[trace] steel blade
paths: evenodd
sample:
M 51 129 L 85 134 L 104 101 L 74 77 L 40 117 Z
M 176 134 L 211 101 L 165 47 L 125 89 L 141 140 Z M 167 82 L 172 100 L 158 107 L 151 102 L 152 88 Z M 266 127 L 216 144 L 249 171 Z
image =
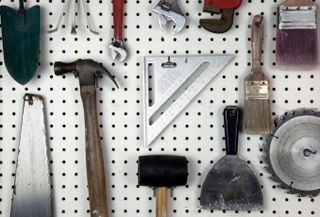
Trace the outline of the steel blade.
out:
M 46 132 L 44 114 L 44 106 L 41 96 L 26 94 L 24 98 L 24 106 L 21 131 L 18 158 L 16 171 L 14 192 L 13 194 L 11 210 L 11 217 L 52 217 L 52 205 L 51 192 L 50 175 L 47 143 L 46 136 Z
M 278 187 L 285 189 L 288 193 L 297 194 L 301 196 L 315 196 L 319 194 L 320 190 L 320 113 L 313 110 L 304 109 L 288 112 L 276 121 L 276 125 L 271 135 L 267 136 L 265 148 L 265 161 L 267 164 L 267 170 L 272 175 L 271 179 L 278 183 Z
M 260 185 L 257 178 L 252 170 L 247 163 L 242 160 L 237 156 L 230 155 L 226 155 L 215 164 L 208 174 L 202 187 L 200 198 L 200 203 L 203 208 L 218 210 L 263 210 L 263 197 Z

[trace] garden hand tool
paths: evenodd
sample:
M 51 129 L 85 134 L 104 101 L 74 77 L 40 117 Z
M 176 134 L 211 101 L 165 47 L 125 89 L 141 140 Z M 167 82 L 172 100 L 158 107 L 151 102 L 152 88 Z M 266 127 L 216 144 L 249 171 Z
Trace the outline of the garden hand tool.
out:
M 234 14 L 234 10 L 240 7 L 242 0 L 205 0 L 204 6 L 204 10 L 202 11 L 215 14 L 221 14 L 221 18 L 219 19 L 200 19 L 200 25 L 207 30 L 214 33 L 222 33 L 226 32 L 232 27 Z
M 140 156 L 139 158 L 138 173 L 139 185 L 144 186 L 149 186 L 155 188 L 156 196 L 156 217 L 167 217 L 168 197 L 168 189 L 178 186 L 186 185 L 188 176 L 188 163 L 186 158 L 182 156 L 156 155 L 150 156 Z
M 49 163 L 48 149 L 45 120 L 43 98 L 38 95 L 26 94 L 24 97 L 24 105 L 20 138 L 17 165 L 15 175 L 14 191 L 12 199 L 11 212 L 10 217 L 53 217 L 51 186 Z
M 69 5 L 73 2 L 69 0 L 70 1 L 65 2 L 62 8 L 58 18 L 56 26 L 52 29 L 47 31 L 49 33 L 53 33 L 59 30 L 60 27 L 62 22 L 63 17 L 65 16 L 67 12 L 69 7 L 70 7 Z
M 207 209 L 230 210 L 260 210 L 263 206 L 263 197 L 260 185 L 256 176 L 253 171 L 246 162 L 239 158 L 237 154 L 238 148 L 238 140 L 240 116 L 240 108 L 233 106 L 227 106 L 224 111 L 224 123 L 226 147 L 226 155 L 217 162 L 208 174 L 204 182 L 201 190 L 200 203 L 202 207 Z
M 186 22 L 185 17 L 178 4 L 177 0 L 160 0 L 160 2 L 153 8 L 153 12 L 154 12 L 158 14 L 158 20 L 161 31 L 162 29 L 163 31 L 168 21 L 172 21 L 175 23 L 175 27 L 173 33 L 174 34 L 176 34 L 180 32 L 183 28 Z
M 118 57 L 119 57 L 119 61 L 122 62 L 126 59 L 127 55 L 127 51 L 123 41 L 123 7 L 124 3 L 122 2 L 125 0 L 113 0 L 113 12 L 114 32 L 114 37 L 112 42 L 109 47 L 111 50 L 112 59 L 114 60 Z
M 104 74 L 108 76 L 118 88 L 118 86 L 113 77 L 104 66 L 90 59 L 82 60 L 80 59 L 71 63 L 56 62 L 54 65 L 55 75 L 64 75 L 68 73 L 74 73 L 76 77 L 79 77 L 80 87 L 80 92 L 84 109 L 86 142 L 86 162 L 89 194 L 91 213 L 91 217 L 107 217 L 108 215 L 107 205 L 106 184 L 105 171 L 103 155 L 103 151 L 99 131 L 96 100 L 96 79 L 100 77 Z
M 14 80 L 23 85 L 29 82 L 34 75 L 37 69 L 39 61 L 40 43 L 40 8 L 38 5 L 26 10 L 24 7 L 24 0 L 19 0 L 19 10 L 17 11 L 7 6 L 0 6 L 2 30 L 4 59 L 7 70 Z
M 287 112 L 274 121 L 275 126 L 271 134 L 266 137 L 266 143 L 264 147 L 264 158 L 267 165 L 267 170 L 271 175 L 271 179 L 276 182 L 278 187 L 285 189 L 287 193 L 296 194 L 300 196 L 309 196 L 314 197 L 320 194 L 320 112 L 312 109 L 300 109 Z
M 90 11 L 88 6 L 85 0 L 67 0 L 69 1 L 65 2 L 63 6 L 57 21 L 56 27 L 51 30 L 48 31 L 48 33 L 53 33 L 57 31 L 60 28 L 63 16 L 65 16 L 68 11 L 69 11 L 70 9 L 72 13 L 72 19 L 71 26 L 72 24 L 71 30 L 71 34 L 75 34 L 77 33 L 76 28 L 76 14 L 79 14 L 80 9 L 80 5 L 81 3 L 84 12 L 87 24 L 87 27 L 91 33 L 98 35 L 100 33 L 94 29 L 92 23 L 92 21 L 90 17 Z M 71 10 L 71 6 L 73 6 L 72 9 L 73 10 Z

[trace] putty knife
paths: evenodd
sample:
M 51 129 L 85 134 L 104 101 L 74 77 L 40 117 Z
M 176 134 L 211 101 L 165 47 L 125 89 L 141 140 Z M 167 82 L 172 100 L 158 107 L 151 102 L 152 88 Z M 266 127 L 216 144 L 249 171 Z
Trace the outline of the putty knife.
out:
M 53 217 L 52 208 L 51 189 L 49 164 L 45 122 L 44 113 L 44 107 L 42 97 L 37 95 L 26 94 L 24 97 L 24 106 L 22 122 L 19 148 L 17 166 L 16 170 L 14 191 L 13 193 L 11 211 L 11 217 Z
M 224 117 L 226 148 L 226 155 L 219 160 L 210 171 L 205 180 L 201 190 L 200 203 L 202 207 L 206 209 L 229 210 L 261 210 L 263 207 L 263 197 L 260 185 L 255 174 L 248 164 L 237 156 L 240 115 L 240 111 L 239 107 L 229 106 L 224 109 Z
M 233 59 L 234 55 L 228 54 L 220 54 L 222 55 L 170 56 L 152 56 L 144 58 L 143 88 L 144 104 L 144 146 L 149 146 L 159 135 L 183 110 L 212 80 L 229 62 Z

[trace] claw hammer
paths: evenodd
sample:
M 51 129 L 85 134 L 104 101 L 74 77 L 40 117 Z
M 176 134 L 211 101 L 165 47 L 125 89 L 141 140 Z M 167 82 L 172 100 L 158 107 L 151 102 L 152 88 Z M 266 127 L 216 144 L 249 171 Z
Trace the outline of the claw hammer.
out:
M 68 73 L 73 73 L 79 78 L 80 86 L 80 92 L 84 110 L 85 121 L 86 151 L 86 160 L 87 172 L 91 217 L 108 217 L 106 186 L 105 171 L 102 146 L 100 138 L 96 100 L 96 79 L 105 74 L 112 80 L 114 84 L 118 87 L 117 83 L 113 77 L 104 66 L 90 59 L 82 60 L 80 59 L 72 63 L 55 62 L 54 69 L 56 75 L 64 75 Z

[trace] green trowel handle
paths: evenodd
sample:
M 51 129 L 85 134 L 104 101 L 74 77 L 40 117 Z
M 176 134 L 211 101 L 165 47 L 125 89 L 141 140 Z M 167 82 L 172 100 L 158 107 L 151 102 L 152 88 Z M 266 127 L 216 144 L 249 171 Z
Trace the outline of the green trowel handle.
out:
M 20 11 L 22 9 L 24 9 L 24 0 L 19 0 L 19 7 Z
M 238 145 L 239 126 L 240 116 L 240 108 L 235 106 L 227 106 L 224 111 L 224 121 L 225 129 L 226 151 L 227 155 L 237 155 Z

